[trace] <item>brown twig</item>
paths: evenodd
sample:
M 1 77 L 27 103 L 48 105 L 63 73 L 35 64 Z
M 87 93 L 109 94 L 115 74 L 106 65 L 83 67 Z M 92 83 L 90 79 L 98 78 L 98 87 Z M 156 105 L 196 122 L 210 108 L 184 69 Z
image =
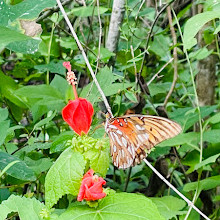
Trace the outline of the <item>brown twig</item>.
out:
M 174 70 L 173 81 L 170 89 L 166 97 L 163 105 L 164 107 L 165 108 L 172 93 L 175 87 L 177 81 L 178 75 L 178 70 L 177 61 L 178 63 L 177 49 L 176 45 L 177 43 L 177 39 L 174 27 L 173 28 L 172 19 L 171 8 L 169 5 L 167 8 L 167 14 L 169 22 L 171 34 L 173 42 L 173 46 L 174 46 L 173 50 L 174 66 Z
M 54 12 L 58 12 L 59 11 L 59 7 L 57 6 L 50 8 L 38 18 L 37 18 L 36 22 L 39 22 L 53 14 Z M 71 0 L 65 0 L 67 1 L 63 1 L 62 4 L 64 6 L 70 3 L 71 2 L 73 1 Z

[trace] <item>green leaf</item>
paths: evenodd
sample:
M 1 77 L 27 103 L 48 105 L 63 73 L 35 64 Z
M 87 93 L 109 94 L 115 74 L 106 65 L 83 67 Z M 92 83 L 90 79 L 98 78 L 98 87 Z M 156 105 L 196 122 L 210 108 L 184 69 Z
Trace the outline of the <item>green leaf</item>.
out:
M 94 15 L 98 15 L 98 12 L 97 7 L 89 6 L 85 6 L 87 7 L 81 6 L 83 7 L 78 7 L 71 10 L 71 14 L 72 12 L 74 16 L 85 17 L 91 16 Z M 100 7 L 99 8 L 99 13 L 100 15 L 106 12 L 107 10 L 108 12 L 108 8 Z
M 125 82 L 119 83 L 113 83 L 114 81 L 114 77 L 112 72 L 106 65 L 105 67 L 101 69 L 99 73 L 97 75 L 97 79 L 105 95 L 106 96 L 110 96 L 118 93 L 124 90 L 129 87 L 133 87 L 135 83 L 129 83 Z M 81 97 L 87 97 L 88 92 L 89 94 L 88 99 L 92 102 L 96 102 L 101 100 L 101 96 L 96 86 L 92 81 L 91 83 L 86 86 L 82 91 L 80 94 Z M 89 92 L 90 90 L 90 94 Z
M 186 23 L 184 27 L 183 41 L 184 49 L 185 50 L 190 49 L 195 45 L 197 44 L 197 41 L 195 37 L 198 32 L 203 26 L 205 24 L 211 20 L 215 19 L 216 18 L 220 18 L 220 11 L 218 10 L 216 11 L 209 11 L 198 14 L 189 19 Z
M 0 179 L 4 173 L 11 167 L 15 164 L 21 161 L 16 160 L 18 161 L 14 161 L 8 164 L 0 173 Z
M 134 92 L 128 90 L 128 91 L 125 92 L 126 99 L 127 97 L 131 102 L 136 103 L 138 103 L 136 96 L 134 93 Z
M 4 142 L 7 135 L 8 130 L 10 126 L 10 121 L 8 120 L 4 121 L 1 121 L 0 124 L 0 144 L 1 146 Z
M 48 1 L 40 0 L 26 0 L 19 3 L 15 5 L 9 5 L 3 0 L 1 0 L 0 17 L 0 24 L 5 26 L 17 19 L 32 19 L 37 18 L 40 13 L 43 9 L 48 7 L 52 7 L 56 5 L 56 2 L 53 0 L 46 0 Z
M 0 204 L 0 219 L 2 220 L 6 219 L 8 214 L 12 212 L 17 212 L 19 216 L 19 219 L 24 220 L 40 220 L 42 219 L 40 215 L 40 213 L 45 206 L 44 204 L 34 198 L 29 198 L 12 195 L 6 200 L 4 201 Z
M 184 144 L 195 144 L 199 143 L 200 137 L 200 133 L 198 132 L 190 132 L 188 133 L 184 133 L 180 134 L 177 136 L 173 138 L 166 140 L 156 146 L 164 147 L 165 146 L 176 146 Z M 203 133 L 203 141 L 206 141 L 212 143 L 219 143 L 220 141 L 220 129 L 215 129 L 213 130 L 207 131 Z
M 16 157 L 4 152 L 0 152 L 0 169 L 2 170 L 9 164 L 14 161 L 18 161 L 20 162 L 15 164 L 7 170 L 6 173 L 7 174 L 11 176 L 20 180 L 27 181 L 34 181 L 36 180 L 36 176 L 35 176 L 33 171 L 22 161 Z
M 182 189 L 186 192 L 192 191 L 193 190 L 197 190 L 197 185 L 200 192 L 203 190 L 209 190 L 215 188 L 220 185 L 220 175 L 217 176 L 215 176 L 209 177 L 205 179 L 200 181 L 198 185 L 198 182 L 194 182 L 185 184 L 184 188 Z
M 42 120 L 35 124 L 33 130 L 34 130 L 44 125 L 49 123 L 56 115 L 56 111 L 54 112 L 52 113 L 54 114 L 50 114 L 52 115 Z
M 195 165 L 194 170 L 192 171 L 197 170 L 202 167 L 208 164 L 213 163 L 217 160 L 216 159 L 220 156 L 220 153 L 216 155 L 214 155 L 204 160 L 200 163 Z
M 161 84 L 157 83 L 158 84 L 154 83 L 151 83 L 149 86 L 149 88 L 151 96 L 154 96 L 158 94 L 163 94 L 167 93 L 167 92 L 170 88 L 170 84 L 172 83 L 166 82 L 164 83 L 159 83 Z
M 6 120 L 8 117 L 8 109 L 6 108 L 0 108 L 0 122 Z
M 187 130 L 199 120 L 198 111 L 194 108 L 189 107 L 185 108 L 181 108 L 177 109 L 173 112 L 170 112 L 169 114 L 170 118 L 178 122 L 182 125 L 183 125 L 183 130 L 185 131 Z M 203 118 L 210 115 L 217 107 L 216 105 L 212 106 L 205 106 L 200 108 L 202 118 Z
M 90 167 L 94 170 L 99 173 L 103 176 L 105 176 L 109 167 L 110 158 L 109 155 L 109 145 L 107 144 L 108 147 L 106 148 L 105 146 L 105 148 L 103 147 L 99 152 L 95 152 L 94 157 L 91 157 L 90 160 Z
M 163 196 L 165 197 L 157 198 L 151 198 L 151 199 L 156 205 L 161 215 L 166 219 L 171 219 L 177 216 L 178 215 L 182 215 L 183 213 L 183 211 L 181 211 L 186 205 L 185 201 L 182 200 L 172 196 Z
M 77 204 L 72 207 L 67 209 L 64 213 L 59 216 L 59 220 L 67 220 L 71 219 L 86 220 L 90 219 L 103 220 L 107 220 L 111 219 L 118 220 L 122 220 L 120 219 L 127 220 L 141 219 L 150 220 L 165 220 L 159 213 L 155 204 L 151 200 L 144 196 L 136 194 L 122 193 L 115 193 L 108 196 L 101 200 L 98 207 L 96 209 L 89 207 L 86 205 Z
M 210 51 L 205 47 L 203 48 L 202 48 L 196 51 L 192 52 L 189 54 L 189 58 L 193 58 L 199 60 L 201 60 L 207 57 L 211 54 L 212 54 L 213 50 L 210 50 Z
M 53 205 L 57 203 L 58 199 L 62 197 L 63 195 L 68 194 L 77 195 L 80 187 L 81 179 L 82 179 L 85 167 L 85 162 L 82 155 L 78 152 L 74 152 L 73 149 L 69 148 L 62 153 L 51 168 L 47 174 L 45 181 L 45 199 L 47 207 L 51 208 Z
M 48 64 L 36 65 L 33 67 L 41 72 L 45 72 L 48 71 L 54 73 L 58 73 L 64 76 L 65 76 L 65 72 L 66 72 L 64 67 L 63 65 L 63 61 L 61 60 L 57 62 L 55 62 L 54 60 L 52 61 Z
M 15 82 L 11 77 L 7 76 L 0 71 L 0 92 L 2 95 L 4 97 L 11 101 L 13 103 L 22 108 L 27 108 L 27 107 L 23 102 L 22 98 L 17 95 L 16 93 L 18 86 Z
M 67 131 L 60 133 L 59 136 L 56 137 L 52 144 L 50 148 L 50 153 L 56 153 L 54 152 L 64 151 L 67 147 L 71 145 L 71 140 L 72 140 L 74 134 L 73 131 Z M 67 145 L 67 141 L 69 141 L 70 143 L 70 145 Z

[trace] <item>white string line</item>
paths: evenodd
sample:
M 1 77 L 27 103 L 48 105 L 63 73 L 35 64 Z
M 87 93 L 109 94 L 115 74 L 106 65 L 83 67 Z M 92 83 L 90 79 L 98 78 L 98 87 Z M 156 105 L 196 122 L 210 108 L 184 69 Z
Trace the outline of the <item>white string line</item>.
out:
M 144 159 L 143 160 L 156 175 L 163 181 L 175 192 L 183 199 L 187 202 L 187 204 L 191 207 L 196 211 L 203 217 L 207 220 L 210 220 L 207 216 L 198 209 L 192 202 L 181 193 L 168 181 L 152 166 L 150 162 L 148 162 L 148 161 L 146 158 Z
M 60 1 L 61 0 L 56 0 L 62 14 L 76 42 L 82 54 L 86 64 L 96 85 L 98 90 L 101 95 L 107 110 L 112 117 L 113 117 L 113 115 L 110 107 L 106 97 L 105 97 L 104 93 L 101 88 L 98 82 L 91 66 L 84 50 L 77 36 L 69 19 Z

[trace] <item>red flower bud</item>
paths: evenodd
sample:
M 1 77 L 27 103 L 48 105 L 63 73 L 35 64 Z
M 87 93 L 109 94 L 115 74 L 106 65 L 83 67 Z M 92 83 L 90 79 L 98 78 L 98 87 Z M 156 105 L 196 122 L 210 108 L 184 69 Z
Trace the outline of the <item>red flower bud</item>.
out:
M 77 134 L 82 135 L 82 132 L 86 134 L 88 133 L 90 127 L 92 122 L 92 118 L 94 111 L 92 104 L 90 102 L 83 98 L 79 98 L 73 101 L 69 101 L 69 103 L 63 108 L 62 113 L 63 118 L 69 125 Z
M 101 177 L 96 176 L 98 175 L 94 175 L 93 176 L 94 172 L 91 168 L 84 176 L 82 181 L 77 199 L 78 201 L 82 201 L 84 199 L 88 201 L 92 200 L 92 201 L 100 199 L 105 197 L 107 195 L 103 191 L 102 185 L 106 185 L 106 181 Z

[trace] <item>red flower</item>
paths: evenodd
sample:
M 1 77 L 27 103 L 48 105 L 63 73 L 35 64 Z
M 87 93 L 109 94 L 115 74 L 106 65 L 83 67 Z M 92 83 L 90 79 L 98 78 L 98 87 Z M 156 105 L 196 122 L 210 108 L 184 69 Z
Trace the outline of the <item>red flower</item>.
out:
M 81 98 L 78 98 L 78 96 L 77 91 L 75 86 L 77 83 L 77 79 L 73 71 L 71 71 L 71 66 L 70 62 L 63 62 L 63 66 L 68 69 L 67 76 L 67 80 L 72 87 L 75 98 L 75 100 L 73 101 L 69 101 L 69 103 L 63 108 L 62 113 L 63 118 L 71 127 L 77 134 L 82 135 L 82 132 L 86 134 L 87 134 L 91 125 L 92 119 L 92 118 L 94 111 L 93 107 L 91 103 L 85 99 Z
M 106 181 L 101 177 L 96 176 L 98 175 L 94 175 L 93 176 L 94 172 L 91 168 L 84 176 L 82 181 L 77 199 L 78 201 L 82 201 L 84 199 L 88 201 L 93 200 L 97 200 L 105 197 L 107 195 L 103 191 L 102 185 L 106 185 Z
M 82 132 L 86 134 L 88 133 L 90 127 L 92 122 L 92 118 L 94 111 L 92 104 L 90 102 L 83 98 L 79 98 L 73 101 L 69 101 L 69 103 L 63 108 L 62 113 L 63 118 L 77 134 L 82 135 Z

